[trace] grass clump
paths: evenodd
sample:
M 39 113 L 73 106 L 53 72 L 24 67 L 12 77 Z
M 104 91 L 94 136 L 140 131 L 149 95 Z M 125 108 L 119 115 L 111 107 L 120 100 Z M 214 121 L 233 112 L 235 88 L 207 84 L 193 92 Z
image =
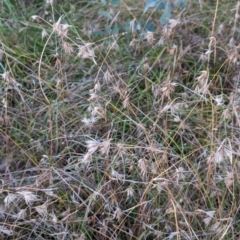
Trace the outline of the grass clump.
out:
M 206 1 L 189 2 L 187 8 L 179 14 L 174 15 L 167 26 L 160 26 L 157 14 L 149 11 L 142 16 L 143 3 L 122 0 L 120 7 L 103 5 L 103 1 L 60 1 L 55 3 L 23 0 L 16 1 L 4 0 L 0 6 L 0 67 L 1 74 L 0 89 L 1 93 L 0 114 L 0 162 L 1 184 L 0 207 L 0 236 L 5 239 L 207 239 L 237 239 L 239 235 L 239 108 L 239 69 L 238 22 L 239 2 L 231 4 L 228 0 L 210 4 Z M 150 19 L 157 26 L 154 31 L 141 31 L 136 26 L 141 26 Z

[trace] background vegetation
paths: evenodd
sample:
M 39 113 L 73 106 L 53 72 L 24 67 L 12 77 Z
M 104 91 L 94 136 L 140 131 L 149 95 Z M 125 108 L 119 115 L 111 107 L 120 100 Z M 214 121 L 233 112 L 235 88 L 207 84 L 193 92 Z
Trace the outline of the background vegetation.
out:
M 240 2 L 223 0 L 219 1 L 169 1 L 157 11 L 157 2 L 161 5 L 164 1 L 140 1 L 124 0 L 119 1 L 89 0 L 76 1 L 2 0 L 0 4 L 0 97 L 0 175 L 0 239 L 119 239 L 238 239 L 240 230 L 239 193 L 240 153 L 239 44 L 239 12 Z

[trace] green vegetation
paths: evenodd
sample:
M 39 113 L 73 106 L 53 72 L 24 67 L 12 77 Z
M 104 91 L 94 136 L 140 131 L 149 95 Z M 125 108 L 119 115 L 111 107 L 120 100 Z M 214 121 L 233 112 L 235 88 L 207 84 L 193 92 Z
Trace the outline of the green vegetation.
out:
M 63 1 L 3 0 L 0 4 L 0 145 L 0 239 L 82 239 L 137 239 L 141 240 L 162 239 L 238 239 L 240 230 L 239 223 L 240 173 L 239 150 L 240 121 L 239 48 L 239 21 L 240 2 L 228 1 L 178 1 L 182 8 L 172 7 L 164 14 L 144 5 L 144 1 L 116 0 Z M 160 25 L 167 20 L 167 25 Z

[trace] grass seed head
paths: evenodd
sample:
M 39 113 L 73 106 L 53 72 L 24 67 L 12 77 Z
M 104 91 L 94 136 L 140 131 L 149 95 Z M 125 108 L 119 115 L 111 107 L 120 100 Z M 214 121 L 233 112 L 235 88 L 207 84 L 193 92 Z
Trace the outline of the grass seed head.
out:
M 118 179 L 116 180 L 120 181 L 124 180 L 125 177 L 124 174 L 120 174 L 112 168 L 111 170 L 111 174 L 113 178 Z
M 41 35 L 42 37 L 43 40 L 47 35 L 48 37 L 48 33 L 47 32 L 43 27 Z
M 69 43 L 63 40 L 62 43 L 62 48 L 65 53 L 71 55 L 74 51 L 73 46 Z
M 134 190 L 132 186 L 128 187 L 126 190 L 127 194 L 127 198 L 130 199 L 134 197 Z
M 25 201 L 28 206 L 29 206 L 34 202 L 38 200 L 38 199 L 37 195 L 36 195 L 29 191 L 18 191 L 17 193 L 24 198 Z
M 53 31 L 57 33 L 58 37 L 59 36 L 63 38 L 68 36 L 67 35 L 69 30 L 72 26 L 71 26 L 67 24 L 62 24 L 60 23 L 62 19 L 62 16 L 61 16 L 56 23 L 54 23 L 52 27 L 53 27 Z
M 55 0 L 46 0 L 46 4 L 49 5 L 53 5 L 54 1 Z
M 12 193 L 7 193 L 9 194 L 5 197 L 4 202 L 5 206 L 8 207 L 9 207 L 11 203 L 15 201 L 16 198 L 17 200 L 17 195 Z
M 139 159 L 138 164 L 138 166 L 142 175 L 145 176 L 147 172 L 147 167 L 146 160 L 144 158 L 140 158 L 142 159 Z
M 77 55 L 79 58 L 86 59 L 90 59 L 94 62 L 95 62 L 95 58 L 94 60 L 95 56 L 94 49 L 92 47 L 92 43 L 85 43 L 84 45 L 80 46 L 79 47 L 79 51 Z
M 118 223 L 121 219 L 122 215 L 122 211 L 118 206 L 113 215 L 113 218 L 118 220 Z
M 25 220 L 27 217 L 27 209 L 20 209 L 20 210 L 17 214 L 16 218 L 18 219 L 16 220 Z
M 45 202 L 44 204 L 34 207 L 37 212 L 43 217 L 45 218 L 48 214 L 47 205 Z

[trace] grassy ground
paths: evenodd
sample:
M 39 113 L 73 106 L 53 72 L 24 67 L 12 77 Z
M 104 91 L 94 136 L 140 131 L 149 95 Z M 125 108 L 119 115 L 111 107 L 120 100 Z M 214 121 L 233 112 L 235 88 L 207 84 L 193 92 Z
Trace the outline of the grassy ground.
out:
M 154 13 L 152 8 L 143 15 L 144 1 L 122 1 L 119 7 L 102 6 L 101 1 L 58 1 L 54 3 L 34 0 L 3 0 L 0 4 L 0 90 L 1 94 L 0 113 L 0 190 L 0 239 L 123 239 L 238 239 L 240 235 L 240 215 L 239 204 L 240 184 L 239 140 L 240 134 L 239 101 L 239 28 L 238 24 L 240 3 L 228 1 L 189 1 L 186 10 L 175 9 L 168 28 L 161 26 L 159 22 L 160 13 Z M 134 29 L 124 30 L 124 24 L 130 21 L 132 27 L 140 18 L 154 21 L 156 27 L 153 32 L 143 32 L 139 35 Z M 115 27 L 114 34 L 110 34 L 105 30 Z

